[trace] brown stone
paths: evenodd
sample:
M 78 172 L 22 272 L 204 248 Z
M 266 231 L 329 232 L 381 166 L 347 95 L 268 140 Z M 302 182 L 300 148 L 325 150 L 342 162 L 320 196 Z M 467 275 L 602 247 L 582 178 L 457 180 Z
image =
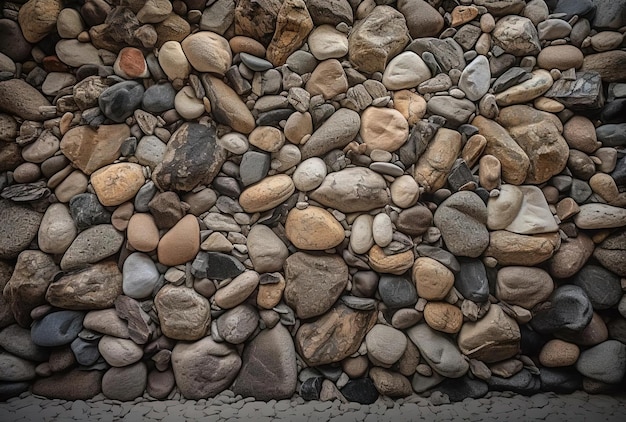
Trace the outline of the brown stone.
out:
M 130 128 L 124 124 L 117 125 L 101 125 L 95 130 L 89 126 L 80 126 L 72 128 L 63 136 L 60 146 L 63 153 L 74 165 L 88 175 L 92 174 L 96 170 L 108 164 L 110 164 L 120 157 L 120 152 L 122 144 L 130 135 Z
M 552 233 L 532 235 L 522 235 L 502 230 L 490 232 L 490 240 L 489 245 L 483 256 L 494 257 L 500 265 L 516 265 L 531 266 L 536 265 L 549 259 L 560 246 L 561 240 L 558 233 Z
M 568 120 L 563 127 L 563 135 L 569 146 L 574 149 L 590 154 L 596 151 L 602 145 L 597 139 L 595 128 L 592 121 L 586 117 L 577 115 Z
M 32 250 L 26 250 L 18 255 L 12 275 L 3 290 L 3 295 L 9 306 L 17 323 L 23 327 L 30 327 L 32 320 L 30 315 L 31 311 L 38 306 L 46 303 L 45 298 L 46 292 L 49 286 L 59 269 L 50 256 L 40 251 Z
M 344 261 L 337 255 L 314 255 L 301 252 L 297 252 L 286 259 L 284 267 L 286 283 L 284 297 L 286 303 L 293 308 L 299 318 L 306 319 L 324 314 L 334 304 L 346 287 L 348 280 L 348 268 Z
M 626 51 L 620 50 L 614 50 L 585 56 L 581 70 L 586 71 L 593 71 L 599 73 L 602 81 L 607 83 L 614 82 L 622 82 L 626 81 L 626 73 L 623 71 L 626 66 Z
M 161 329 L 164 335 L 173 339 L 191 341 L 201 339 L 206 333 L 210 324 L 211 318 L 209 301 L 204 297 L 196 292 L 192 289 L 180 286 L 166 285 L 157 294 L 154 300 L 156 311 L 158 315 Z
M 313 322 L 308 322 L 301 325 L 296 334 L 295 338 L 296 348 L 299 354 L 309 366 L 322 365 L 341 361 L 357 351 L 366 334 L 376 321 L 376 312 L 370 311 L 360 311 L 349 308 L 344 305 L 338 305 Z
M 484 149 L 484 154 L 494 155 L 500 161 L 502 170 L 502 178 L 505 182 L 517 185 L 523 183 L 526 178 L 530 163 L 529 158 L 521 147 L 515 142 L 504 128 L 494 121 L 485 118 L 481 116 L 477 116 L 471 123 L 479 129 L 481 135 L 485 137 L 487 141 L 487 145 Z
M 368 153 L 375 149 L 393 152 L 402 146 L 407 141 L 409 133 L 409 126 L 407 121 L 401 113 L 395 109 L 375 107 L 369 107 L 361 114 L 361 120 L 360 135 L 367 148 Z
M 461 151 L 462 145 L 461 133 L 449 129 L 441 128 L 436 133 L 434 138 L 428 145 L 424 153 L 420 157 L 415 167 L 414 176 L 417 182 L 425 188 L 425 192 L 431 193 L 443 187 L 447 181 L 447 177 L 456 159 Z
M 157 251 L 159 262 L 164 265 L 173 266 L 183 264 L 194 259 L 200 248 L 200 229 L 197 218 L 192 215 L 185 215 L 177 224 L 164 234 L 158 244 Z
M 216 121 L 229 126 L 234 130 L 248 135 L 256 127 L 255 120 L 250 111 L 245 104 L 233 89 L 219 78 L 207 74 L 203 74 L 201 80 L 206 91 L 206 95 L 210 102 L 212 112 Z
M 475 322 L 469 322 L 465 323 L 458 334 L 457 341 L 461 352 L 470 358 L 482 360 L 484 362 L 488 363 L 500 361 L 514 356 L 519 353 L 521 336 L 519 327 L 515 320 L 508 316 L 499 305 L 493 304 L 482 318 Z
M 575 201 L 575 200 L 570 197 L 566 197 L 557 203 L 556 208 L 557 216 L 561 221 L 565 221 L 575 215 L 580 211 L 579 205 Z
M 235 12 L 235 34 L 240 35 L 244 35 L 258 41 L 267 46 L 272 38 L 275 30 L 277 16 L 282 4 L 281 0 L 241 0 L 237 2 Z
M 574 365 L 579 357 L 580 351 L 579 347 L 577 345 L 558 339 L 552 339 L 543 346 L 539 355 L 539 361 L 543 366 L 550 367 L 561 367 Z
M 294 208 L 290 210 L 285 223 L 285 235 L 297 248 L 307 250 L 324 250 L 332 248 L 339 245 L 345 239 L 344 229 L 334 216 L 324 209 L 319 207 L 309 206 L 302 210 Z
M 74 369 L 68 372 L 58 373 L 46 378 L 41 378 L 34 382 L 31 393 L 51 399 L 57 399 L 74 401 L 75 400 L 87 400 L 93 398 L 101 392 L 101 382 L 103 375 L 103 371 L 86 371 Z
M 157 248 L 159 240 L 159 231 L 154 219 L 149 213 L 136 213 L 129 219 L 127 230 L 127 238 L 129 245 L 137 251 L 146 252 L 150 252 Z
M 545 270 L 533 267 L 511 266 L 507 266 L 498 271 L 495 294 L 498 299 L 512 305 L 518 305 L 527 309 L 531 309 L 536 305 L 548 299 L 555 287 L 551 277 Z
M 428 257 L 420 257 L 415 260 L 412 269 L 412 276 L 416 286 L 418 295 L 427 300 L 441 300 L 445 298 L 454 284 L 454 274 L 448 268 L 438 261 Z
M 50 102 L 35 88 L 22 79 L 10 79 L 8 80 L 0 81 L 0 110 L 22 118 L 26 120 L 41 121 L 45 120 L 46 116 L 40 111 L 40 107 L 47 107 L 51 106 Z
M 79 271 L 70 273 L 60 278 L 50 285 L 47 290 L 45 298 L 52 306 L 73 310 L 86 310 L 105 309 L 113 306 L 116 298 L 122 293 L 122 274 L 114 261 L 105 261 L 93 265 Z
M 304 0 L 285 0 L 280 8 L 276 20 L 275 32 L 267 48 L 266 57 L 274 66 L 282 66 L 286 61 L 288 56 L 302 46 L 309 33 L 313 28 L 313 22 L 305 4 Z
M 407 90 L 401 90 L 393 92 L 394 108 L 400 112 L 407 121 L 410 127 L 412 126 L 420 120 L 426 113 L 426 100 L 420 95 Z
M 344 93 L 348 90 L 348 83 L 346 75 L 340 62 L 336 59 L 331 59 L 320 62 L 312 73 L 310 78 L 306 84 L 306 89 L 312 96 L 321 95 L 327 100 L 332 98 L 339 94 Z
M 259 285 L 256 302 L 259 307 L 263 309 L 271 309 L 278 305 L 283 297 L 283 293 L 286 286 L 286 281 L 281 273 L 273 273 L 272 275 L 277 281 L 276 283 L 264 284 Z
M 18 17 L 18 21 L 24 37 L 29 43 L 36 43 L 40 41 L 56 28 L 57 18 L 63 6 L 62 0 L 28 0 L 19 10 Z
M 500 186 L 501 180 L 500 181 L 501 173 L 501 164 L 497 157 L 488 154 L 481 157 L 479 163 L 479 182 L 482 187 L 488 190 L 496 189 Z
M 118 163 L 106 166 L 94 172 L 91 176 L 91 183 L 100 202 L 105 206 L 114 206 L 119 205 L 133 198 L 145 182 L 145 178 L 143 174 L 143 168 L 139 164 L 129 163 Z
M 369 375 L 375 387 L 381 395 L 392 397 L 405 397 L 414 393 L 409 379 L 402 374 L 378 367 L 374 367 L 370 370 Z
M 375 244 L 368 253 L 369 263 L 370 267 L 374 270 L 381 273 L 387 273 L 399 275 L 402 274 L 409 269 L 413 265 L 414 257 L 412 250 L 410 250 L 396 254 L 390 255 L 386 254 L 382 248 Z
M 543 48 L 537 57 L 537 65 L 542 68 L 548 70 L 554 69 L 565 70 L 572 68 L 579 69 L 583 63 L 583 53 L 576 47 L 572 45 L 555 45 Z
M 239 202 L 242 207 L 246 212 L 250 213 L 267 211 L 279 205 L 288 199 L 295 192 L 295 187 L 292 179 L 288 175 L 282 174 L 267 177 L 259 182 L 246 188 L 240 195 Z
M 451 334 L 457 333 L 461 328 L 463 321 L 463 315 L 461 311 L 458 307 L 445 302 L 428 302 L 424 309 L 424 319 L 429 326 L 435 330 Z

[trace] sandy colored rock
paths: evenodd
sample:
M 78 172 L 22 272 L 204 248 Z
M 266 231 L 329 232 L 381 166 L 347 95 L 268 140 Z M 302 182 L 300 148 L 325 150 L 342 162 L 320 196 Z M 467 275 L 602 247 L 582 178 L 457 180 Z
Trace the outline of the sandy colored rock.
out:
M 435 330 L 451 334 L 457 333 L 461 328 L 463 321 L 463 314 L 459 308 L 445 302 L 428 302 L 424 309 L 424 319 L 429 326 Z
M 223 75 L 231 65 L 232 61 L 232 53 L 228 41 L 223 37 L 211 31 L 199 31 L 185 38 L 181 44 L 182 49 L 193 68 L 200 72 L 208 72 Z
M 71 129 L 63 136 L 60 145 L 61 150 L 66 157 L 78 168 L 88 175 L 92 174 L 96 170 L 104 166 L 112 163 L 121 156 L 121 145 L 130 135 L 130 128 L 124 124 L 116 125 L 101 125 L 95 130 L 89 126 L 78 126 Z
M 580 350 L 578 346 L 572 343 L 557 339 L 552 339 L 543 346 L 539 355 L 539 360 L 542 365 L 548 367 L 561 367 L 570 366 L 575 364 L 580 354 Z
M 285 63 L 289 55 L 301 47 L 314 25 L 305 3 L 304 0 L 286 0 L 281 6 L 276 19 L 276 28 L 273 36 L 267 48 L 266 55 L 268 60 L 275 66 L 280 66 Z
M 0 82 L 0 111 L 7 112 L 27 120 L 42 121 L 46 119 L 45 115 L 40 111 L 40 107 L 51 107 L 50 102 L 35 88 L 21 79 L 9 79 Z
M 576 47 L 572 45 L 556 45 L 543 48 L 537 57 L 537 63 L 540 68 L 547 70 L 555 69 L 564 70 L 572 68 L 578 69 L 582 66 L 584 57 L 582 52 Z
M 283 174 L 270 176 L 247 188 L 241 193 L 239 201 L 244 210 L 249 213 L 266 211 L 275 207 L 285 201 L 294 193 L 295 189 L 292 179 L 288 176 Z
M 341 64 L 337 59 L 330 59 L 319 63 L 311 75 L 305 86 L 307 91 L 313 96 L 318 95 L 322 95 L 327 100 L 332 98 L 339 94 L 347 92 L 348 86 L 348 82 L 345 73 Z
M 421 155 L 415 167 L 414 176 L 417 182 L 425 188 L 425 192 L 431 193 L 443 187 L 447 181 L 447 177 L 454 163 L 462 148 L 462 143 L 461 134 L 450 129 L 440 128 L 436 133 L 434 138 L 428 145 L 425 152 Z
M 402 274 L 413 265 L 414 256 L 411 250 L 392 255 L 387 255 L 381 247 L 375 244 L 370 250 L 368 254 L 369 262 L 370 267 L 374 270 L 381 273 L 387 273 L 399 275 Z
M 28 0 L 19 10 L 18 17 L 18 21 L 24 37 L 29 43 L 36 43 L 40 41 L 56 28 L 56 24 L 57 18 L 63 6 L 62 0 Z
M 563 136 L 571 148 L 579 150 L 588 154 L 595 152 L 602 145 L 597 139 L 595 128 L 592 121 L 586 117 L 578 115 L 575 115 L 563 125 Z
M 427 300 L 441 300 L 445 298 L 454 284 L 454 274 L 448 268 L 438 261 L 428 257 L 418 257 L 412 266 L 412 278 L 416 285 L 418 295 Z
M 161 329 L 164 335 L 173 339 L 190 341 L 202 338 L 208 330 L 211 318 L 209 301 L 194 290 L 183 286 L 165 285 L 154 298 L 155 309 L 158 315 Z
M 554 233 L 534 235 L 521 235 L 502 230 L 490 232 L 490 242 L 488 248 L 484 251 L 484 256 L 494 257 L 500 265 L 516 265 L 533 266 L 545 261 L 551 257 L 558 248 L 560 244 L 560 237 L 558 233 Z
M 324 250 L 332 248 L 340 244 L 344 239 L 344 229 L 334 216 L 324 209 L 319 207 L 310 206 L 302 210 L 294 208 L 288 214 L 285 224 L 285 234 L 290 241 L 299 249 L 312 250 Z
M 555 288 L 555 284 L 549 274 L 544 270 L 539 268 L 520 266 L 507 266 L 499 270 L 496 283 L 495 296 L 500 300 L 512 305 L 517 305 L 527 309 L 531 309 L 536 305 L 547 300 Z
M 409 131 L 409 126 L 407 121 L 401 113 L 395 109 L 374 107 L 369 107 L 361 114 L 361 120 L 360 135 L 367 147 L 367 152 L 377 149 L 391 152 L 395 151 L 405 143 L 408 137 Z
M 157 254 L 159 262 L 164 265 L 173 266 L 183 264 L 193 259 L 200 249 L 200 229 L 197 218 L 193 215 L 186 215 L 173 227 L 163 235 L 158 244 L 157 250 Z
M 426 112 L 426 102 L 424 98 L 418 94 L 407 90 L 400 90 L 393 93 L 394 104 L 394 108 L 400 112 L 408 122 L 409 126 L 412 126 L 424 116 Z
M 479 129 L 480 133 L 487 140 L 487 144 L 484 150 L 484 154 L 494 155 L 500 161 L 502 172 L 502 178 L 505 182 L 517 185 L 523 183 L 526 178 L 530 163 L 529 158 L 521 147 L 513 140 L 504 127 L 493 121 L 480 116 L 476 116 L 471 123 Z
M 119 205 L 133 198 L 145 182 L 142 166 L 132 163 L 119 163 L 106 166 L 94 172 L 91 176 L 90 181 L 99 200 L 105 206 L 114 206 Z
M 626 81 L 626 77 L 623 70 L 626 65 L 626 51 L 620 50 L 614 50 L 612 51 L 602 52 L 585 56 L 581 70 L 586 71 L 594 71 L 599 73 L 603 82 L 622 82 Z
M 216 120 L 231 127 L 236 131 L 246 134 L 250 133 L 256 126 L 255 120 L 250 111 L 234 90 L 220 79 L 208 74 L 202 74 L 202 82 L 211 105 L 212 112 Z
M 150 252 L 157 248 L 159 241 L 159 231 L 152 215 L 148 213 L 136 213 L 129 219 L 127 230 L 127 238 L 129 245 L 133 247 L 135 250 L 143 252 Z
M 548 71 L 543 69 L 537 69 L 531 73 L 531 77 L 532 78 L 511 87 L 500 93 L 496 94 L 496 99 L 497 105 L 501 107 L 524 103 L 532 100 L 544 94 L 552 87 L 553 81 L 552 77 Z

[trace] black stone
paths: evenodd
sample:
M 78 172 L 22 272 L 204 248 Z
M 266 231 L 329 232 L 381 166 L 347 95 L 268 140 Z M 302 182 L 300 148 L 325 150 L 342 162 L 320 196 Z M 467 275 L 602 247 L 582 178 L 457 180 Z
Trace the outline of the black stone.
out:
M 229 278 L 233 278 L 239 275 L 245 271 L 244 265 L 233 256 L 218 252 L 208 252 L 200 251 L 192 263 L 191 271 L 195 278 L 207 278 L 217 280 L 223 280 Z
M 626 123 L 619 123 L 617 124 L 607 124 L 600 126 L 596 129 L 596 135 L 598 140 L 602 143 L 603 147 L 617 147 L 626 145 Z
M 111 220 L 111 213 L 99 202 L 97 197 L 95 194 L 87 193 L 84 193 L 73 196 L 69 203 L 70 213 L 78 229 L 83 230 L 94 225 L 105 224 L 109 224 Z
M 10 398 L 19 396 L 22 393 L 28 390 L 30 386 L 30 382 L 0 382 L 0 402 L 4 402 Z
M 88 366 L 92 365 L 98 361 L 101 356 L 98 347 L 98 341 L 88 341 L 80 338 L 76 338 L 71 344 L 71 349 L 79 365 L 84 366 Z
M 598 30 L 603 29 L 608 29 L 617 30 L 626 24 L 626 0 L 593 0 L 594 4 L 596 7 L 596 12 L 593 19 L 593 28 Z
M 468 398 L 477 399 L 486 395 L 489 389 L 487 383 L 478 379 L 471 379 L 466 375 L 462 377 L 453 379 L 451 378 L 446 378 L 445 380 L 435 387 L 430 391 L 439 391 L 447 395 L 451 402 L 458 402 Z
M 10 19 L 0 19 L 0 52 L 6 55 L 16 62 L 22 62 L 26 60 L 30 57 L 32 46 L 24 37 L 18 22 Z
M 132 115 L 134 111 L 140 107 L 142 100 L 145 91 L 143 85 L 135 81 L 124 81 L 116 84 L 103 91 L 99 97 L 98 102 L 100 108 L 105 116 L 114 122 L 121 123 L 126 119 Z
M 479 134 L 479 129 L 475 126 L 471 124 L 461 124 L 457 129 L 457 131 L 464 135 L 468 138 L 474 135 Z
M 494 93 L 498 93 L 504 91 L 509 88 L 527 80 L 531 78 L 531 74 L 523 68 L 517 67 L 512 67 L 501 75 L 496 80 L 493 84 Z
M 487 301 L 489 294 L 489 283 L 484 265 L 482 260 L 462 257 L 459 257 L 460 271 L 455 279 L 454 287 L 467 299 L 479 303 Z
M 238 66 L 234 65 L 230 67 L 226 73 L 226 76 L 229 82 L 229 86 L 233 88 L 238 95 L 248 95 L 251 91 L 251 84 L 244 78 L 242 76 L 239 71 Z
M 600 119 L 603 123 L 621 123 L 626 122 L 626 98 L 620 98 L 606 104 L 602 110 L 601 114 Z
M 581 18 L 586 18 L 590 20 L 592 19 L 595 13 L 596 6 L 592 0 L 559 0 L 555 7 L 553 11 L 554 14 L 563 13 L 566 15 L 561 19 L 566 20 L 570 19 L 575 15 Z
M 573 284 L 580 287 L 584 290 L 592 305 L 594 310 L 601 310 L 608 309 L 617 304 L 620 300 L 622 296 L 620 277 L 608 270 L 602 267 L 594 265 L 585 265 L 573 278 Z
M 522 354 L 530 356 L 538 356 L 538 355 L 543 347 L 549 340 L 547 337 L 535 331 L 527 324 L 522 324 L 519 326 L 521 335 L 520 346 L 520 350 Z
M 581 374 L 572 367 L 566 367 L 562 368 L 540 368 L 541 391 L 551 391 L 560 394 L 569 394 L 582 389 L 582 384 L 583 378 Z
M 256 120 L 256 124 L 260 126 L 274 126 L 278 128 L 280 121 L 289 119 L 287 118 L 296 110 L 289 108 L 279 109 L 272 110 L 265 112 L 259 114 Z
M 572 179 L 569 196 L 578 204 L 583 204 L 591 196 L 593 192 L 591 188 L 588 183 L 582 180 L 578 179 Z
M 314 400 L 319 400 L 323 381 L 323 377 L 313 377 L 306 380 L 301 384 L 299 393 L 302 398 L 307 401 Z
M 534 315 L 530 322 L 532 328 L 536 331 L 543 334 L 556 334 L 560 333 L 569 334 L 582 331 L 589 323 L 593 315 L 593 307 L 587 295 L 583 289 L 574 285 L 562 285 L 553 292 L 548 301 L 544 303 Z
M 472 173 L 467 164 L 462 158 L 458 158 L 455 162 L 453 166 L 448 175 L 447 180 L 450 187 L 453 192 L 459 191 L 459 189 L 469 183 L 474 181 Z
M 366 405 L 372 404 L 379 398 L 379 394 L 374 384 L 370 378 L 360 378 L 358 379 L 350 380 L 340 391 L 348 401 L 355 402 Z
M 222 195 L 225 195 L 232 198 L 238 198 L 241 193 L 241 189 L 238 182 L 235 178 L 227 176 L 217 176 L 213 181 L 212 187 Z
M 378 285 L 378 291 L 382 300 L 388 308 L 394 309 L 413 306 L 417 301 L 417 294 L 415 284 L 408 278 L 402 276 L 398 276 L 387 274 L 381 276 Z
M 509 391 L 523 395 L 532 395 L 538 393 L 541 388 L 541 383 L 539 378 L 526 369 L 522 369 L 521 371 L 509 378 L 504 378 L 496 376 L 492 376 L 487 382 L 491 391 Z

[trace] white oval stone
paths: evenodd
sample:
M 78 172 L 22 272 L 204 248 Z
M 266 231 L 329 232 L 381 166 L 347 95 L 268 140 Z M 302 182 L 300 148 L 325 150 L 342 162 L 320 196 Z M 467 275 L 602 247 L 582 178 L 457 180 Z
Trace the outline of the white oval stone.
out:
M 390 186 L 390 190 L 392 202 L 399 207 L 404 208 L 408 208 L 416 204 L 419 197 L 419 185 L 411 175 L 404 175 L 395 179 Z
M 241 155 L 248 151 L 249 147 L 249 143 L 247 138 L 242 134 L 235 132 L 231 132 L 226 134 L 217 140 L 217 144 L 223 148 L 234 154 Z
M 77 235 L 77 229 L 67 206 L 60 203 L 51 204 L 47 209 L 40 224 L 38 235 L 38 244 L 40 249 L 44 252 L 52 254 L 62 254 L 68 249 Z
M 308 39 L 308 43 L 311 53 L 320 61 L 333 58 L 343 58 L 348 52 L 348 41 L 347 36 L 330 25 L 321 25 L 313 30 L 309 35 Z
M 313 157 L 304 161 L 298 165 L 293 175 L 293 180 L 295 185 L 298 190 L 305 192 L 315 189 L 320 186 L 327 174 L 327 170 L 325 162 L 320 157 Z
M 484 55 L 479 55 L 466 66 L 461 74 L 458 85 L 461 90 L 465 93 L 466 98 L 472 101 L 478 101 L 489 89 L 491 76 L 488 59 Z
M 405 51 L 392 59 L 387 66 L 383 74 L 382 82 L 388 90 L 397 90 L 415 87 L 432 76 L 428 67 L 419 55 L 411 51 Z
M 183 80 L 189 76 L 191 66 L 184 53 L 180 43 L 172 40 L 164 43 L 159 50 L 158 59 L 159 64 L 170 80 L 180 79 Z
M 176 110 L 180 116 L 186 119 L 194 119 L 199 117 L 204 113 L 205 109 L 203 101 L 197 98 L 192 87 L 190 86 L 185 86 L 175 95 L 174 105 Z
M 387 246 L 391 243 L 393 236 L 393 226 L 390 217 L 384 213 L 380 213 L 375 216 L 373 222 L 373 237 L 376 244 L 382 248 Z
M 354 253 L 359 254 L 367 253 L 374 244 L 373 230 L 372 232 L 374 218 L 368 214 L 361 214 L 353 221 L 350 239 L 350 245 Z

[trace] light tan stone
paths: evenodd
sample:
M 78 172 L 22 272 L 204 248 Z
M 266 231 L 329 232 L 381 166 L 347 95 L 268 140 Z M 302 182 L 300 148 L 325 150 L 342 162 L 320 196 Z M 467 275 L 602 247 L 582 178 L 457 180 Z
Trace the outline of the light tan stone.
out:
M 375 107 L 369 107 L 361 114 L 361 120 L 360 135 L 367 148 L 367 152 L 377 149 L 391 152 L 395 151 L 403 145 L 408 138 L 409 130 L 408 122 L 400 112 L 394 109 Z
M 232 61 L 232 53 L 228 41 L 223 37 L 211 31 L 200 31 L 186 37 L 181 44 L 182 49 L 193 68 L 200 72 L 208 72 L 223 75 L 231 65 Z
M 553 80 L 551 74 L 547 70 L 541 69 L 537 69 L 531 73 L 531 78 L 502 92 L 496 94 L 496 99 L 497 105 L 501 107 L 525 103 L 531 101 L 547 92 L 553 84 Z
M 197 218 L 193 215 L 188 214 L 172 227 L 169 231 L 165 233 L 158 243 L 157 254 L 159 262 L 164 265 L 173 266 L 183 264 L 194 259 L 200 248 L 200 229 Z
M 575 46 L 565 44 L 567 45 L 554 45 L 543 48 L 537 57 L 537 65 L 541 68 L 547 70 L 555 69 L 564 70 L 572 68 L 578 69 L 582 66 L 584 57 L 582 52 Z
M 562 367 L 574 365 L 578 359 L 580 352 L 579 347 L 575 344 L 558 339 L 552 339 L 543 346 L 539 355 L 539 362 L 546 367 Z
M 295 192 L 295 187 L 291 178 L 287 175 L 283 174 L 270 176 L 247 188 L 241 194 L 239 200 L 240 204 L 245 211 L 250 213 L 267 211 L 277 206 L 289 198 Z
M 419 94 L 406 90 L 395 91 L 393 95 L 394 108 L 400 112 L 408 122 L 409 126 L 413 126 L 415 124 L 425 115 L 427 104 L 425 99 Z
M 136 213 L 129 219 L 127 230 L 127 241 L 131 247 L 138 251 L 145 252 L 150 252 L 157 248 L 159 241 L 159 231 L 154 219 L 149 213 Z
M 416 285 L 418 295 L 427 300 L 437 301 L 445 298 L 454 284 L 454 274 L 448 268 L 438 261 L 428 257 L 418 257 L 412 266 L 412 278 Z
M 260 308 L 267 309 L 271 309 L 279 304 L 282 298 L 286 283 L 285 279 L 280 272 L 273 274 L 278 282 L 269 284 L 260 284 L 258 290 L 256 303 Z
M 533 266 L 545 261 L 550 258 L 559 247 L 561 241 L 559 233 L 552 233 L 533 235 L 522 235 L 502 230 L 490 232 L 490 242 L 488 247 L 484 253 L 484 256 L 495 258 L 500 265 L 514 265 Z
M 463 321 L 463 314 L 459 308 L 446 302 L 428 302 L 424 309 L 424 319 L 429 326 L 435 330 L 451 334 L 457 333 L 461 328 Z
M 327 100 L 332 98 L 341 93 L 345 93 L 348 88 L 348 81 L 340 62 L 336 59 L 330 59 L 319 63 L 312 73 L 310 78 L 306 84 L 306 89 L 312 96 L 321 95 Z
M 370 267 L 374 270 L 381 273 L 389 273 L 398 275 L 402 274 L 413 265 L 414 255 L 412 251 L 410 250 L 393 255 L 387 255 L 378 245 L 374 245 L 370 250 L 368 254 L 369 262 Z
M 344 229 L 334 216 L 324 209 L 319 207 L 310 206 L 302 210 L 294 208 L 288 214 L 285 224 L 285 233 L 287 237 L 297 248 L 307 250 L 324 250 L 332 248 L 339 245 L 345 239 Z
M 435 135 L 434 139 L 429 143 L 425 151 L 420 157 L 415 167 L 414 176 L 417 182 L 424 187 L 426 193 L 431 193 L 443 187 L 447 181 L 447 177 L 452 167 L 462 148 L 462 141 L 460 133 L 450 129 L 440 128 Z
M 227 285 L 217 290 L 214 296 L 215 304 L 224 309 L 231 309 L 244 302 L 249 297 L 259 284 L 259 274 L 254 271 L 245 271 L 236 277 Z
M 479 182 L 482 187 L 488 190 L 491 190 L 499 187 L 501 182 L 500 178 L 501 176 L 501 164 L 497 157 L 488 154 L 481 157 L 479 164 Z
M 130 135 L 130 128 L 125 124 L 119 124 L 117 125 L 101 125 L 95 130 L 89 126 L 80 126 L 70 129 L 63 137 L 60 144 L 61 151 L 74 165 L 88 175 L 92 174 L 96 170 L 108 164 L 110 164 L 120 157 L 120 152 L 122 144 Z
M 285 143 L 285 136 L 282 131 L 277 128 L 270 126 L 258 126 L 249 134 L 248 139 L 250 144 L 264 151 L 271 152 L 278 152 Z
M 91 175 L 90 181 L 99 200 L 105 206 L 114 206 L 119 205 L 133 198 L 145 182 L 142 166 L 132 163 L 119 163 L 109 165 L 98 170 Z

